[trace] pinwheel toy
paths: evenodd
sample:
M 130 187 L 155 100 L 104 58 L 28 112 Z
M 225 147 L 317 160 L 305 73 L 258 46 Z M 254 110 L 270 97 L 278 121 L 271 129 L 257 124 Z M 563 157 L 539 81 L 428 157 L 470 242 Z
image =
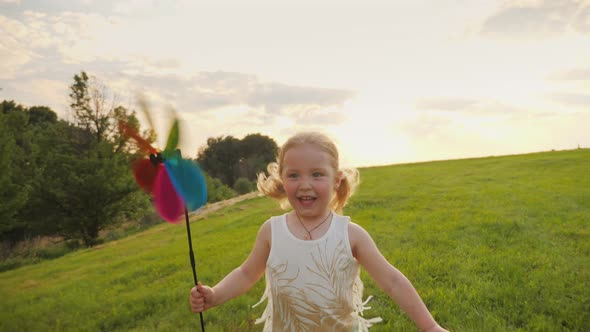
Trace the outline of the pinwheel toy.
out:
M 175 118 L 167 140 L 166 146 L 163 151 L 158 151 L 131 126 L 125 121 L 119 121 L 119 129 L 124 136 L 135 141 L 139 150 L 145 154 L 146 158 L 136 160 L 132 165 L 133 174 L 138 185 L 147 193 L 151 194 L 154 205 L 160 216 L 165 220 L 172 223 L 177 223 L 184 212 L 187 231 L 190 258 L 194 282 L 197 286 L 197 278 L 192 244 L 188 211 L 196 210 L 207 203 L 207 193 L 205 179 L 198 165 L 192 161 L 183 159 L 180 151 L 177 147 L 179 140 L 179 120 Z M 153 132 L 153 124 L 145 103 L 141 103 L 142 107 Z M 200 313 L 201 330 L 204 332 L 204 325 L 202 313 Z

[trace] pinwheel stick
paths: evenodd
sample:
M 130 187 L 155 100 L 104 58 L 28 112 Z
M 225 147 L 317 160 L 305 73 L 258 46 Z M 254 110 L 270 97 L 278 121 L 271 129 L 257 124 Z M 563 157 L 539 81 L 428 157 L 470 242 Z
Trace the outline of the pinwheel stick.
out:
M 149 159 L 141 159 L 135 162 L 132 168 L 135 180 L 142 189 L 152 195 L 155 207 L 162 218 L 169 222 L 175 223 L 182 214 L 183 208 L 185 215 L 190 259 L 193 273 L 194 285 L 197 286 L 198 282 L 196 273 L 188 213 L 188 209 L 194 210 L 201 206 L 205 205 L 207 200 L 206 183 L 204 176 L 198 166 L 189 160 L 182 159 L 181 151 L 177 148 L 179 141 L 179 120 L 175 118 L 170 131 L 164 151 L 159 151 L 152 146 L 149 140 L 142 137 L 135 128 L 123 120 L 119 121 L 119 131 L 128 138 L 135 140 L 140 152 L 149 155 Z M 143 109 L 150 124 L 153 124 L 145 101 L 140 100 L 140 104 Z M 200 314 L 201 331 L 205 332 L 202 312 Z
M 192 244 L 190 226 L 189 220 L 188 211 L 185 206 L 184 212 L 185 210 L 185 217 L 187 232 L 189 249 L 189 253 L 192 270 L 193 275 L 194 285 L 197 286 L 198 282 L 196 271 L 194 254 L 192 246 Z M 204 323 L 202 312 L 199 313 L 200 318 L 201 330 L 203 332 L 205 332 Z

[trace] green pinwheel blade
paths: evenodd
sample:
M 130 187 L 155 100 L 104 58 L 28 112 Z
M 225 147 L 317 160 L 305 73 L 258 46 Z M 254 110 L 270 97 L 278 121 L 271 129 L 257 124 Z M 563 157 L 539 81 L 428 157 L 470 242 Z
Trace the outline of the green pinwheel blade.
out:
M 179 124 L 178 119 L 175 119 L 174 121 L 168 137 L 167 142 L 165 149 L 165 151 L 173 151 L 177 148 L 179 141 Z

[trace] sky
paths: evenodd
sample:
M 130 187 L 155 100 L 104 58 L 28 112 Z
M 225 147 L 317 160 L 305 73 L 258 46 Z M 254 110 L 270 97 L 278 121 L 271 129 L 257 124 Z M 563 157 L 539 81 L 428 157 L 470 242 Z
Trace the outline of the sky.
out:
M 13 100 L 26 106 L 47 105 L 63 119 L 73 121 L 68 94 L 75 74 L 85 71 L 110 89 L 116 102 L 135 110 L 137 96 L 144 95 L 154 111 L 160 146 L 164 146 L 170 119 L 168 109 L 174 108 L 182 120 L 182 155 L 195 156 L 208 138 L 230 135 L 239 138 L 254 132 L 272 137 L 280 145 L 295 132 L 319 129 L 337 142 L 343 165 L 358 167 L 435 160 L 491 156 L 590 147 L 590 0 L 493 1 L 489 0 L 309 1 L 216 0 L 206 1 L 170 0 L 51 0 L 0 0 L 0 100 Z

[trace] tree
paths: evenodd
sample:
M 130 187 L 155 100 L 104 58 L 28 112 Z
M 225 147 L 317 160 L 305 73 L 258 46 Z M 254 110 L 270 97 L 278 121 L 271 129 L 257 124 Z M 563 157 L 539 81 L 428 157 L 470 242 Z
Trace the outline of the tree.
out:
M 0 112 L 6 114 L 16 112 L 23 112 L 25 111 L 25 107 L 11 100 L 12 101 L 3 100 L 0 104 Z
M 22 159 L 21 152 L 16 144 L 16 140 L 8 125 L 8 115 L 0 111 L 0 211 L 0 239 L 8 240 L 12 240 L 16 237 L 21 237 L 26 227 L 17 217 L 19 211 L 26 203 L 27 191 L 22 189 L 18 182 L 17 169 L 15 161 Z
M 113 129 L 111 135 L 98 137 L 92 126 L 75 125 L 58 119 L 56 113 L 46 106 L 34 106 L 28 109 L 12 101 L 3 101 L 0 106 L 0 239 L 15 242 L 29 236 L 44 235 L 61 235 L 67 238 L 82 239 L 86 245 L 94 245 L 101 229 L 127 218 L 136 217 L 149 206 L 149 199 L 138 190 L 127 164 L 133 156 L 128 152 L 134 148 Z M 124 118 L 139 129 L 139 123 L 133 114 L 122 107 L 115 107 L 107 122 L 113 128 L 118 119 Z
M 63 165 L 69 167 L 77 176 L 55 184 L 57 189 L 53 192 L 48 192 L 49 197 L 53 197 L 56 202 L 60 201 L 62 210 L 75 208 L 61 199 L 73 194 L 69 199 L 78 202 L 78 206 L 83 206 L 85 214 L 75 212 L 77 220 L 72 219 L 67 216 L 63 217 L 71 221 L 63 231 L 68 236 L 81 236 L 87 245 L 92 245 L 98 235 L 98 231 L 107 225 L 120 221 L 121 213 L 136 211 L 142 202 L 129 198 L 140 192 L 133 182 L 128 167 L 127 162 L 137 150 L 133 141 L 128 140 L 119 130 L 118 121 L 123 120 L 140 132 L 140 126 L 134 112 L 129 112 L 125 107 L 116 104 L 116 99 L 106 86 L 94 77 L 90 78 L 83 70 L 79 75 L 74 75 L 74 82 L 70 87 L 71 106 L 78 130 L 70 134 L 71 143 L 76 147 L 74 153 L 75 159 L 70 159 L 71 153 L 67 153 L 58 158 Z M 70 184 L 86 190 L 81 192 L 69 189 Z M 156 140 L 152 132 L 148 139 Z M 94 174 L 87 174 L 83 172 L 90 172 Z M 58 191 L 63 187 L 63 192 Z M 94 198 L 94 203 L 89 202 Z M 91 192 L 90 196 L 85 194 Z
M 110 92 L 110 89 L 103 83 L 95 77 L 90 77 L 83 71 L 79 74 L 74 75 L 74 82 L 70 87 L 70 91 L 71 107 L 77 126 L 85 129 L 94 134 L 96 142 L 109 141 L 113 143 L 116 152 L 132 153 L 138 151 L 134 142 L 123 135 L 119 130 L 118 123 L 122 119 L 139 132 L 140 130 L 140 124 L 135 112 L 129 110 L 125 107 L 117 104 L 115 94 Z M 151 142 L 156 140 L 155 132 L 151 130 L 145 130 L 143 136 Z
M 114 106 L 113 104 L 107 105 L 106 87 L 98 83 L 94 78 L 92 83 L 86 73 L 83 71 L 79 74 L 74 75 L 74 82 L 70 87 L 71 91 L 70 96 L 72 102 L 70 105 L 74 113 L 74 117 L 77 121 L 77 125 L 95 134 L 98 142 L 104 140 L 108 135 L 111 128 L 111 122 Z
M 0 238 L 14 242 L 24 237 L 28 227 L 26 221 L 20 216 L 26 209 L 32 189 L 32 183 L 35 177 L 36 168 L 34 162 L 37 149 L 32 138 L 33 134 L 28 125 L 28 115 L 25 107 L 14 102 L 5 100 L 0 105 L 1 123 L 0 128 L 1 134 L 0 153 L 2 154 L 0 164 L 2 174 L 0 181 L 0 217 L 4 218 L 0 223 Z
M 48 162 L 43 177 L 48 181 L 39 189 L 43 198 L 42 208 L 52 211 L 45 221 L 59 226 L 54 231 L 67 238 L 82 239 L 86 246 L 90 246 L 95 244 L 100 231 L 109 225 L 119 222 L 135 214 L 140 207 L 146 207 L 147 201 L 139 191 L 129 171 L 127 158 L 123 153 L 116 153 L 112 142 L 96 142 L 94 135 L 86 129 L 69 126 L 63 129 L 62 135 L 52 137 L 49 142 L 57 147 L 48 157 Z
M 240 156 L 240 141 L 232 136 L 221 136 L 216 138 L 209 138 L 207 141 L 207 147 L 203 149 L 199 152 L 198 161 L 199 163 L 207 173 L 213 177 L 220 179 L 223 183 L 232 188 L 237 177 L 237 173 Z
M 275 141 L 270 137 L 256 133 L 257 134 L 250 134 L 244 137 L 241 142 L 241 151 L 242 153 L 240 161 L 240 176 L 248 179 L 252 181 L 256 181 L 258 173 L 266 170 L 268 163 L 275 161 L 278 151 L 278 147 Z
M 77 126 L 85 129 L 94 134 L 97 142 L 106 140 L 117 141 L 124 144 L 117 146 L 122 149 L 125 144 L 126 140 L 122 139 L 117 126 L 119 120 L 123 119 L 129 122 L 134 122 L 139 125 L 134 112 L 130 112 L 124 107 L 117 104 L 115 94 L 111 93 L 107 86 L 95 77 L 90 77 L 83 71 L 79 74 L 74 75 L 74 82 L 70 87 L 70 91 L 71 107 Z
M 27 122 L 31 125 L 52 124 L 57 123 L 57 114 L 47 106 L 33 106 L 27 109 L 29 121 Z
M 241 140 L 235 138 L 231 136 L 212 138 L 207 139 L 207 145 L 201 148 L 198 155 L 198 161 L 205 171 L 214 177 L 219 179 L 228 186 L 233 188 L 236 180 L 241 177 L 247 178 L 252 181 L 256 179 L 257 174 L 265 169 L 268 163 L 275 160 L 278 147 L 275 141 L 270 137 L 259 134 L 249 134 Z

